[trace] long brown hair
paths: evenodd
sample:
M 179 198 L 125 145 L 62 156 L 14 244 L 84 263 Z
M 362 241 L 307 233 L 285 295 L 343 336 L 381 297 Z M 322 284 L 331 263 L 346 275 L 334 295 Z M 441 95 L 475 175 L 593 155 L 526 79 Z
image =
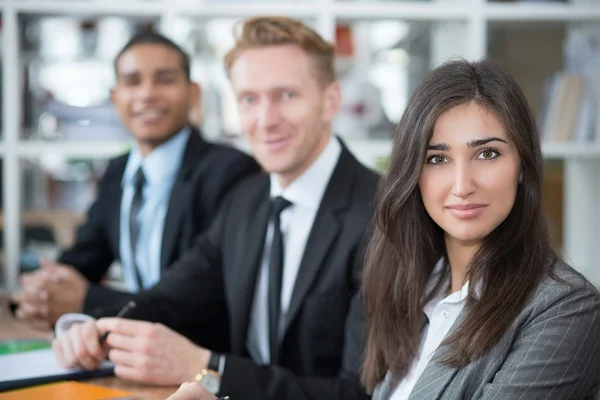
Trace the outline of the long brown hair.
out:
M 482 282 L 476 299 L 473 291 L 476 285 L 470 285 L 466 306 L 470 313 L 458 329 L 443 342 L 451 345 L 451 351 L 444 363 L 459 368 L 480 357 L 501 339 L 527 302 L 543 276 L 549 273 L 557 257 L 552 247 L 541 205 L 543 160 L 538 132 L 530 107 L 519 86 L 507 72 L 489 61 L 471 62 L 456 59 L 434 69 L 412 95 L 395 132 L 389 167 L 378 188 L 376 210 L 376 225 L 366 253 L 363 288 L 367 326 L 367 342 L 362 380 L 370 392 L 390 369 L 395 383 L 405 376 L 419 348 L 423 305 L 426 300 L 425 287 L 437 261 L 445 255 L 444 232 L 429 216 L 423 204 L 418 186 L 419 177 L 436 121 L 441 114 L 453 107 L 473 102 L 491 112 L 500 121 L 519 152 L 523 179 L 518 187 L 514 206 L 505 220 L 485 238 L 469 264 L 468 277 L 469 281 Z

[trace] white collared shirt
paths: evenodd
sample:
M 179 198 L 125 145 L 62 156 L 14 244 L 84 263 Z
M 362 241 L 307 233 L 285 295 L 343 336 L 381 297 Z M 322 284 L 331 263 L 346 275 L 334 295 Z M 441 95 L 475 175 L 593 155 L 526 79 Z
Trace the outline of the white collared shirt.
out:
M 281 303 L 281 316 L 279 322 L 279 336 L 280 340 L 300 265 L 314 220 L 321 203 L 322 198 L 341 154 L 341 146 L 338 140 L 332 137 L 322 152 L 309 168 L 286 188 L 282 190 L 275 176 L 271 173 L 270 180 L 270 194 L 271 198 L 282 196 L 293 204 L 281 212 L 280 221 L 284 247 L 284 259 L 282 279 Z M 248 332 L 248 348 L 254 361 L 265 365 L 270 363 L 269 328 L 268 297 L 269 263 L 269 257 L 274 228 L 270 222 L 267 229 L 263 254 L 251 312 L 251 319 Z
M 425 369 L 433 355 L 449 332 L 452 326 L 463 309 L 468 295 L 469 282 L 465 283 L 459 291 L 455 292 L 444 298 L 444 293 L 446 293 L 448 288 L 449 282 L 441 288 L 438 295 L 426 304 L 423 310 L 427 317 L 429 322 L 423 331 L 419 353 L 413 362 L 407 374 L 399 383 L 393 392 L 389 400 L 404 400 L 408 399 L 419 378 Z M 441 272 L 444 263 L 441 259 L 436 266 L 428 283 L 428 287 L 433 287 L 437 281 Z

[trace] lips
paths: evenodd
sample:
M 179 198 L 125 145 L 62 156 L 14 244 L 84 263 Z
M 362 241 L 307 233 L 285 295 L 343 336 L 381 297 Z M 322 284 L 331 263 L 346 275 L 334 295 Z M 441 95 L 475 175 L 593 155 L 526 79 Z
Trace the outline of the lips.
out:
M 458 204 L 454 205 L 446 206 L 446 210 L 447 208 L 454 217 L 461 219 L 470 219 L 475 218 L 481 214 L 484 210 L 487 205 L 483 204 Z
M 162 109 L 148 109 L 141 111 L 134 113 L 135 118 L 139 120 L 143 123 L 151 123 L 156 122 L 162 118 L 167 114 L 166 110 Z
M 267 139 L 264 143 L 267 148 L 269 152 L 275 152 L 279 151 L 283 149 L 287 146 L 291 139 L 291 137 L 287 136 L 286 137 L 271 139 Z

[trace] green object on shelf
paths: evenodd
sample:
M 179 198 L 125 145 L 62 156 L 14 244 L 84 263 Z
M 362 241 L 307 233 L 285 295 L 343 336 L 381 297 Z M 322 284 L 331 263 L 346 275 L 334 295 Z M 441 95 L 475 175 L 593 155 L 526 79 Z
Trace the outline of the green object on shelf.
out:
M 390 162 L 389 156 L 381 156 L 377 158 L 376 163 L 376 168 L 378 172 L 383 173 L 386 171 L 389 166 L 389 162 Z
M 4 355 L 13 354 L 35 350 L 51 348 L 51 344 L 45 341 L 41 340 L 0 340 L 0 356 Z

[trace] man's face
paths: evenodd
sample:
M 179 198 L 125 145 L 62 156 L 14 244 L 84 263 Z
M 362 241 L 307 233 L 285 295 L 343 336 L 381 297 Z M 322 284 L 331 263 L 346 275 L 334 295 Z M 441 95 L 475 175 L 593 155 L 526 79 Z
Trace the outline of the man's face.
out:
M 314 62 L 308 54 L 294 44 L 244 50 L 230 69 L 231 82 L 236 96 L 243 131 L 250 144 L 254 156 L 267 172 L 276 174 L 284 187 L 305 171 L 320 154 L 330 137 L 330 123 L 339 107 L 339 86 L 336 82 L 324 85 L 320 82 Z
M 189 109 L 198 89 L 196 85 L 192 84 L 186 76 L 182 68 L 181 56 L 175 50 L 160 44 L 140 44 L 132 47 L 122 54 L 117 63 L 117 78 L 116 85 L 111 93 L 112 100 L 123 123 L 139 143 L 150 150 L 164 142 L 184 127 L 187 122 Z

